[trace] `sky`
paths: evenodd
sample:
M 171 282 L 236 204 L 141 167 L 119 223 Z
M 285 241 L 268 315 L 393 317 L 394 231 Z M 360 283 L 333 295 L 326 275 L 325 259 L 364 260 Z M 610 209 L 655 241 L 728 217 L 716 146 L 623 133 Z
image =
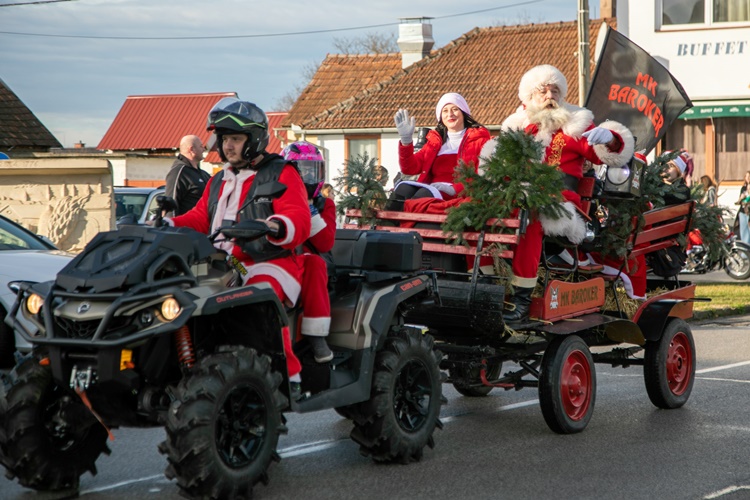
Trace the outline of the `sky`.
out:
M 465 3 L 452 0 L 380 0 L 370 3 L 348 0 L 53 0 L 0 0 L 0 77 L 66 148 L 82 141 L 88 147 L 96 147 L 129 95 L 237 92 L 241 99 L 252 101 L 266 111 L 276 111 L 285 95 L 304 85 L 304 68 L 318 65 L 328 53 L 337 53 L 333 39 L 358 39 L 370 32 L 387 36 L 398 31 L 399 17 L 431 17 L 436 49 L 476 27 L 576 20 L 578 0 L 473 0 Z M 598 18 L 599 1 L 589 0 L 591 18 Z

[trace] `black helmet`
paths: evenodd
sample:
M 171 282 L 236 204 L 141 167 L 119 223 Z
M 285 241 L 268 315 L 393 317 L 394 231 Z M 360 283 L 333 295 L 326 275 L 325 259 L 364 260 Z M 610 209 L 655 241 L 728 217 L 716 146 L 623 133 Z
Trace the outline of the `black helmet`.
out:
M 222 160 L 227 161 L 223 151 L 223 134 L 245 134 L 248 138 L 243 149 L 243 159 L 250 161 L 266 149 L 269 140 L 268 119 L 265 113 L 254 104 L 246 101 L 241 101 L 236 98 L 227 97 L 220 100 L 209 112 L 207 122 L 207 130 L 214 131 L 217 137 L 218 151 Z

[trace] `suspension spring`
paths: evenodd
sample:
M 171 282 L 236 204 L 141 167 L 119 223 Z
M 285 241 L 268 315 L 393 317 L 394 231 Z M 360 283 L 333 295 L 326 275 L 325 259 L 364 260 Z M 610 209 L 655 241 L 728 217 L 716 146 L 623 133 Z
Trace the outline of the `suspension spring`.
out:
M 194 352 L 189 328 L 185 325 L 175 332 L 175 343 L 177 351 L 177 355 L 180 363 L 188 368 L 192 368 L 196 360 Z

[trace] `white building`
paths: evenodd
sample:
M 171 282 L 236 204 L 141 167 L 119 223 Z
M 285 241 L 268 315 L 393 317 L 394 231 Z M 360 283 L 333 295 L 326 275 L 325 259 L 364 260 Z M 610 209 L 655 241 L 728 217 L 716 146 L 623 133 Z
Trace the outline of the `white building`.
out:
M 686 148 L 694 158 L 695 168 L 692 180 L 697 181 L 706 173 L 720 183 L 721 205 L 734 206 L 745 171 L 750 171 L 750 0 L 616 0 L 616 13 L 618 30 L 662 62 L 683 86 L 695 106 L 680 117 L 667 132 L 662 147 L 667 150 Z M 603 8 L 608 0 L 602 0 Z

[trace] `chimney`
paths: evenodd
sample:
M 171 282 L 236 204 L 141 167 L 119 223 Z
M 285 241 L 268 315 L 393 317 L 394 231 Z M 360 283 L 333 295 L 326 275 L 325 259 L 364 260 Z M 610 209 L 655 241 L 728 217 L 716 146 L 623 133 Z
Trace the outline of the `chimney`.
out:
M 612 18 L 616 17 L 616 0 L 600 0 L 600 18 L 604 19 L 605 18 Z
M 426 57 L 430 52 L 434 44 L 432 33 L 431 17 L 421 17 L 417 18 L 400 18 L 399 35 L 397 42 L 402 54 L 402 68 L 405 68 Z
M 78 142 L 74 144 L 74 146 L 75 149 L 81 149 L 85 148 L 85 143 L 84 143 L 81 141 Z

